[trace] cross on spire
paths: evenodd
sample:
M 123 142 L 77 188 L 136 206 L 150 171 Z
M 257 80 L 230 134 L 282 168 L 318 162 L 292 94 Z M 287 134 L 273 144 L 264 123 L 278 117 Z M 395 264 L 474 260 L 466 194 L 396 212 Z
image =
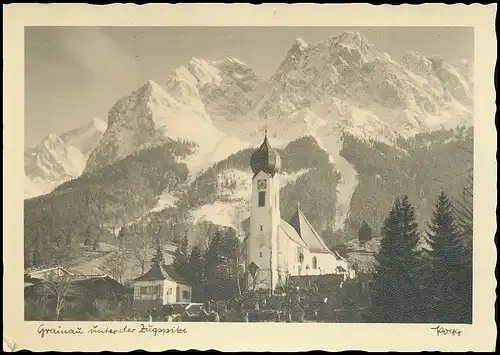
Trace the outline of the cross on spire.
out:
M 265 137 L 267 137 L 268 125 L 268 118 L 266 114 L 265 121 Z

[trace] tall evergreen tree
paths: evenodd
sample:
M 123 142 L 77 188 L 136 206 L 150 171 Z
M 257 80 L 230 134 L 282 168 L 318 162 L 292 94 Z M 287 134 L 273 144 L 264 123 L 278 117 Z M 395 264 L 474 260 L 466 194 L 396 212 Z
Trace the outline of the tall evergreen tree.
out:
M 181 243 L 176 250 L 174 256 L 173 265 L 176 271 L 185 278 L 189 278 L 188 261 L 188 242 L 187 233 L 186 233 Z
M 463 191 L 462 198 L 454 202 L 454 210 L 460 234 L 464 244 L 464 254 L 463 267 L 464 275 L 463 294 L 460 300 L 464 312 L 468 312 L 464 316 L 463 322 L 471 325 L 472 321 L 473 282 L 473 171 L 470 170 L 465 184 L 463 187 Z
M 384 223 L 381 234 L 382 238 L 380 250 L 376 257 L 376 264 L 371 292 L 371 304 L 367 320 L 371 322 L 384 323 L 418 323 L 423 321 L 422 316 L 423 312 L 422 281 L 420 275 L 422 268 L 422 261 L 417 246 L 420 239 L 413 206 L 408 202 L 408 196 L 396 199 L 393 207 Z
M 372 239 L 372 232 L 371 228 L 366 221 L 363 220 L 363 221 L 360 228 L 358 232 L 358 237 L 360 244 L 364 244 L 368 241 Z
M 157 238 L 155 252 L 152 258 L 151 263 L 152 267 L 162 266 L 165 262 L 164 261 L 162 245 L 161 246 L 160 238 Z
M 193 246 L 193 247 L 189 256 L 188 264 L 189 272 L 189 280 L 191 284 L 193 289 L 193 293 L 192 295 L 193 301 L 197 302 L 201 301 L 205 299 L 204 294 L 204 287 L 203 258 L 203 254 L 198 246 Z
M 468 265 L 467 254 L 467 249 L 464 244 L 453 215 L 453 208 L 449 199 L 443 191 L 438 198 L 427 234 L 427 240 L 431 248 L 429 255 L 431 259 L 432 267 L 429 289 L 432 297 L 429 303 L 430 319 L 435 322 L 448 323 L 462 323 L 466 321 L 467 310 L 464 309 L 463 298 L 466 292 L 466 283 Z

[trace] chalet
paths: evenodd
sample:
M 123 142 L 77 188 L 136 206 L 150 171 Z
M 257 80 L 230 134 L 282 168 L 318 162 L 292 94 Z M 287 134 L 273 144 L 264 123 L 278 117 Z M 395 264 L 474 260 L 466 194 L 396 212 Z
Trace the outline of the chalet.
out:
M 155 266 L 143 275 L 135 279 L 133 283 L 134 287 L 134 296 L 133 307 L 137 309 L 154 308 L 163 305 L 175 303 L 191 303 L 192 287 L 174 270 L 173 265 L 159 265 Z
M 66 307 L 61 311 L 65 320 L 81 320 L 88 316 L 91 317 L 98 314 L 102 314 L 117 308 L 119 304 L 124 302 L 126 297 L 125 287 L 120 283 L 107 275 L 86 275 L 69 273 L 63 268 L 58 267 L 42 270 L 24 275 L 25 320 L 45 319 L 54 317 L 52 311 L 55 305 L 57 294 L 63 296 L 66 303 L 71 307 Z

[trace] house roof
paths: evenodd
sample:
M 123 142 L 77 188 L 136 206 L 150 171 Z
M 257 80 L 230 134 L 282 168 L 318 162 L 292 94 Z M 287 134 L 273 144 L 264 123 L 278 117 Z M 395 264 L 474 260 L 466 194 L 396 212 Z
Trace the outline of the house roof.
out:
M 305 243 L 310 251 L 314 253 L 322 253 L 333 254 L 339 257 L 338 253 L 333 253 L 328 247 L 324 241 L 319 235 L 301 211 L 298 205 L 296 212 L 292 217 L 289 224 L 293 227 L 301 238 Z
M 143 275 L 135 279 L 134 282 L 139 281 L 149 281 L 168 280 L 187 285 L 189 284 L 177 273 L 172 265 L 158 265 L 153 267 L 147 272 Z
M 73 281 L 96 280 L 94 279 L 107 279 L 105 278 L 114 279 L 109 276 L 105 274 L 74 274 L 69 277 L 70 280 Z
M 43 279 L 32 277 L 31 275 L 27 274 L 25 274 L 24 277 L 25 287 L 27 283 L 29 284 L 33 284 L 42 282 L 43 280 Z
M 73 275 L 73 274 L 63 267 L 59 266 L 57 266 L 55 267 L 50 268 L 35 270 L 31 271 L 28 275 L 31 277 L 42 276 L 45 274 L 56 271 L 61 271 L 67 275 Z

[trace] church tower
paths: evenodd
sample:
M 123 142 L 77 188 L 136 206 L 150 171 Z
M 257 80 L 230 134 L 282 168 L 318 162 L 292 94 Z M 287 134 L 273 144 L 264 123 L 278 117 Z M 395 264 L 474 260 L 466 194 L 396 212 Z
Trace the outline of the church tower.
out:
M 263 143 L 252 155 L 250 161 L 251 168 L 253 172 L 251 201 L 250 234 L 247 239 L 247 252 L 248 286 L 250 290 L 264 289 L 269 290 L 273 293 L 278 282 L 278 229 L 281 221 L 279 202 L 279 194 L 280 188 L 278 172 L 281 166 L 281 160 L 277 151 L 270 146 L 266 133 Z

